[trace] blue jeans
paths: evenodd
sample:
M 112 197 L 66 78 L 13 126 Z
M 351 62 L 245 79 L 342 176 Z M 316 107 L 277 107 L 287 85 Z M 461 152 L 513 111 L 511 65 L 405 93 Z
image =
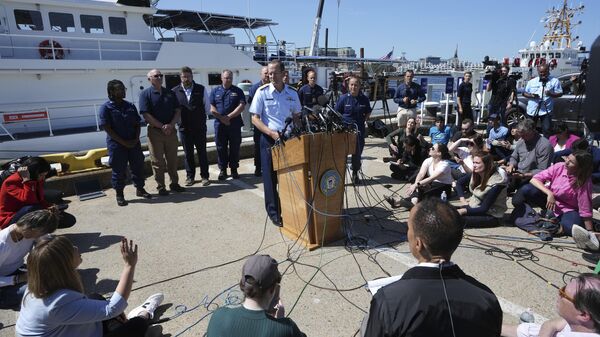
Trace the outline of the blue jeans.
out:
M 27 288 L 27 283 L 23 283 L 21 284 L 8 286 L 0 288 L 0 309 L 10 309 L 19 308 L 23 296 Z M 13 275 L 22 273 L 18 271 L 12 274 Z
M 527 114 L 526 113 L 526 118 L 531 119 L 534 121 L 535 125 L 537 125 L 539 119 L 540 120 L 541 120 L 542 131 L 543 135 L 547 138 L 551 135 L 552 135 L 552 117 L 550 113 L 548 113 L 542 116 L 531 116 Z
M 512 202 L 514 208 L 513 213 L 513 218 L 518 215 L 524 213 L 524 208 L 526 203 L 533 207 L 538 207 L 544 209 L 546 208 L 547 197 L 546 194 L 541 191 L 531 184 L 527 183 L 518 190 L 513 197 Z M 583 227 L 583 222 L 578 212 L 579 211 L 569 211 L 558 216 L 558 222 L 562 225 L 564 233 L 571 237 L 572 227 L 575 224 Z

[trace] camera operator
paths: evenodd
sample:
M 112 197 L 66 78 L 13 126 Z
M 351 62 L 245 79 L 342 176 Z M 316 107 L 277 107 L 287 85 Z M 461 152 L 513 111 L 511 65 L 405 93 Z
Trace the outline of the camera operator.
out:
M 492 91 L 492 95 L 489 102 L 488 111 L 489 115 L 498 114 L 501 118 L 502 123 L 506 123 L 506 116 L 505 112 L 512 107 L 512 103 L 516 100 L 516 80 L 509 76 L 510 67 L 507 65 L 502 65 L 499 72 L 496 70 L 493 72 L 486 88 L 486 91 Z
M 547 137 L 551 134 L 552 122 L 553 98 L 561 97 L 563 92 L 562 87 L 558 79 L 549 75 L 549 68 L 547 64 L 542 64 L 537 67 L 538 74 L 539 76 L 528 81 L 523 96 L 529 99 L 527 107 L 527 118 L 533 119 L 535 124 L 540 120 L 542 124 L 542 131 L 545 137 Z

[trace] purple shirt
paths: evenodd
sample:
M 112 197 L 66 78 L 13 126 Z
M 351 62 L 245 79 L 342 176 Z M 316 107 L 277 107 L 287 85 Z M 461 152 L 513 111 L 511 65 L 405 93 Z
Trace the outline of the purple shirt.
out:
M 581 187 L 574 189 L 573 184 L 576 180 L 576 176 L 568 175 L 565 163 L 558 163 L 536 174 L 533 178 L 543 183 L 550 182 L 549 188 L 555 196 L 556 203 L 554 211 L 556 215 L 561 215 L 567 212 L 574 211 L 578 211 L 582 218 L 592 218 L 592 212 L 591 202 L 592 196 L 592 182 L 590 177 Z

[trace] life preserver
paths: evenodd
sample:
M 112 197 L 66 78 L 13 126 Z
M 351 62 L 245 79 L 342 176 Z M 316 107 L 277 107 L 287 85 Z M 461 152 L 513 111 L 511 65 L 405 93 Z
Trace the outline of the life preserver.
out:
M 541 58 L 539 64 L 542 65 L 546 64 L 546 59 L 545 58 Z
M 531 67 L 533 63 L 534 59 L 532 58 L 530 59 L 529 59 L 528 63 L 528 67 Z
M 513 62 L 513 66 L 516 67 L 520 67 L 520 57 L 519 59 L 518 57 L 514 59 Z
M 56 41 L 52 39 L 52 45 L 49 40 L 43 40 L 39 45 L 39 52 L 42 59 L 64 59 L 64 48 Z M 54 49 L 54 54 L 53 52 Z
M 536 58 L 534 64 L 536 66 L 538 66 L 540 63 L 540 59 L 538 58 Z
M 552 59 L 550 62 L 550 68 L 552 69 L 556 68 L 557 64 L 557 60 L 556 59 Z

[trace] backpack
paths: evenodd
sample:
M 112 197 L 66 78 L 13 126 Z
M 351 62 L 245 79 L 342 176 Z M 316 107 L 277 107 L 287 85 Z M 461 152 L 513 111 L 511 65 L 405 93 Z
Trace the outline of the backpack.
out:
M 26 156 L 15 159 L 14 159 L 0 166 L 0 187 L 4 181 L 5 180 L 11 175 L 17 171 L 23 164 L 23 162 L 29 158 L 31 157 L 29 156 Z
M 516 226 L 525 231 L 538 237 L 543 241 L 552 241 L 554 235 L 559 237 L 562 232 L 562 227 L 551 211 L 546 211 L 546 214 L 538 214 L 529 204 L 525 203 L 522 211 L 520 213 L 517 208 L 513 211 L 512 218 Z

